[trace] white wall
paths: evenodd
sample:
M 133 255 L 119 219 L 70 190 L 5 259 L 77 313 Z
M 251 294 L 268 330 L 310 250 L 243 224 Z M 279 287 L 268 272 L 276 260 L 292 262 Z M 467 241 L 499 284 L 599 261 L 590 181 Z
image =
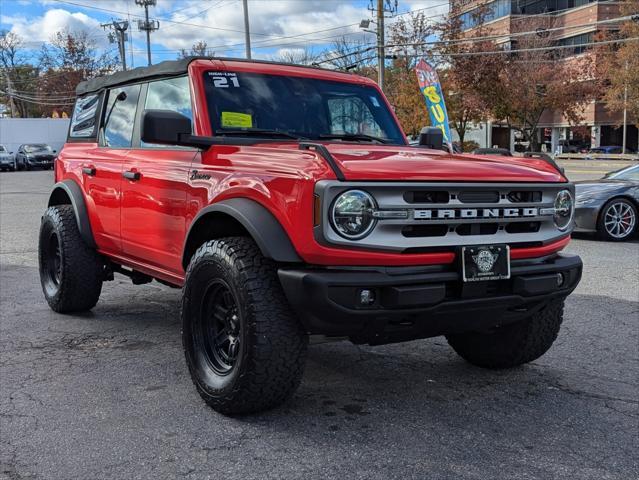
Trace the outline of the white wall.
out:
M 44 143 L 49 145 L 55 150 L 59 152 L 66 140 L 69 126 L 70 119 L 66 118 L 0 118 L 0 144 L 4 145 L 7 149 L 15 153 L 20 145 L 24 143 Z
M 473 125 L 467 128 L 465 136 L 465 141 L 473 141 L 477 142 L 480 148 L 484 148 L 491 145 L 487 145 L 487 128 L 488 130 L 488 141 L 490 141 L 490 127 L 487 127 L 486 124 L 482 124 L 478 125 Z M 459 141 L 459 136 L 456 130 L 451 127 L 451 133 L 453 137 L 453 141 Z

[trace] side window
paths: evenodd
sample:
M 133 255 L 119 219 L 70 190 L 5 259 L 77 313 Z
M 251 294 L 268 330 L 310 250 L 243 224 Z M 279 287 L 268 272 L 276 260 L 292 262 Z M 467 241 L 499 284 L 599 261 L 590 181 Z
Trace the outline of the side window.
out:
M 114 148 L 127 148 L 131 147 L 135 116 L 141 85 L 133 85 L 120 88 L 112 89 L 108 92 L 108 97 L 105 109 L 105 113 L 102 140 L 103 145 Z
M 72 116 L 69 134 L 70 138 L 87 138 L 96 136 L 97 115 L 99 110 L 100 100 L 100 94 L 92 94 L 77 99 Z
M 191 100 L 188 77 L 184 77 L 172 78 L 149 83 L 146 97 L 144 105 L 145 110 L 159 109 L 175 111 L 193 120 Z M 141 147 L 168 148 L 177 148 L 164 145 L 152 144 L 141 142 Z
M 331 129 L 331 133 L 340 134 L 364 134 L 381 137 L 386 136 L 383 130 L 377 122 L 369 108 L 360 97 L 354 96 L 333 98 L 328 100 L 328 107 L 330 115 Z M 374 102 L 378 102 L 377 98 L 373 98 Z

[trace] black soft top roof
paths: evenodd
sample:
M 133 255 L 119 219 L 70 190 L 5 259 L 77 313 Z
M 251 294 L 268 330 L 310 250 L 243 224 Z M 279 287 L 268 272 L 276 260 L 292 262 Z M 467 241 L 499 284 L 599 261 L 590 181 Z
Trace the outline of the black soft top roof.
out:
M 147 67 L 140 67 L 125 71 L 120 71 L 108 76 L 97 77 L 92 79 L 80 82 L 76 88 L 76 95 L 80 96 L 114 86 L 166 76 L 173 76 L 183 74 L 187 72 L 189 64 L 195 60 L 211 60 L 273 64 L 288 65 L 296 67 L 320 69 L 319 67 L 308 66 L 278 62 L 259 60 L 251 60 L 235 58 L 202 56 L 191 56 L 183 59 L 166 61 Z

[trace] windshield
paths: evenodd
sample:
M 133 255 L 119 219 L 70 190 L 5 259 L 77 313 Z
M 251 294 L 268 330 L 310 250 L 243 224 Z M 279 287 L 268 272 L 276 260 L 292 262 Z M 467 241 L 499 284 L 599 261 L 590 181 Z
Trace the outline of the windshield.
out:
M 317 140 L 324 139 L 329 140 L 405 144 L 401 130 L 388 109 L 384 100 L 375 88 L 368 86 L 307 78 L 239 72 L 206 72 L 204 80 L 213 132 L 218 135 L 243 133 L 261 137 L 294 138 Z
M 618 171 L 610 173 L 606 178 L 616 179 L 621 180 L 635 180 L 635 181 L 639 180 L 639 165 L 634 165 L 636 166 L 627 167 Z
M 6 150 L 4 146 L 0 145 L 0 152 L 6 152 Z
M 40 152 L 42 151 L 47 152 L 51 152 L 52 150 L 50 146 L 43 144 L 34 144 L 30 145 L 25 145 L 24 147 L 24 151 L 29 153 Z

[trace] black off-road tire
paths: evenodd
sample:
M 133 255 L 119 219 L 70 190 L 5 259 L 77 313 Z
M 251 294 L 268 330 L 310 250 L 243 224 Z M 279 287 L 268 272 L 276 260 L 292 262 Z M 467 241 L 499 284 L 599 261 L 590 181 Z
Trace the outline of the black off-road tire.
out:
M 209 406 L 223 414 L 242 414 L 262 411 L 280 405 L 292 396 L 299 385 L 304 371 L 308 341 L 308 337 L 288 305 L 278 278 L 275 263 L 264 257 L 252 239 L 244 237 L 229 237 L 206 242 L 194 254 L 187 269 L 182 302 L 182 336 L 185 355 L 191 377 L 199 393 Z M 226 340 L 216 342 L 220 335 L 224 338 L 225 332 L 233 332 Z M 235 351 L 229 346 L 236 342 Z
M 84 242 L 78 229 L 72 205 L 59 205 L 48 208 L 42 218 L 39 239 L 39 263 L 40 279 L 45 297 L 51 309 L 59 313 L 69 313 L 89 310 L 97 304 L 100 295 L 104 277 L 104 264 L 101 256 Z
M 477 366 L 492 369 L 501 369 L 515 367 L 532 361 L 542 356 L 551 346 L 557 337 L 563 319 L 564 299 L 551 301 L 539 311 L 526 320 L 498 328 L 488 332 L 450 335 L 446 337 L 451 347 L 463 358 L 470 363 Z

